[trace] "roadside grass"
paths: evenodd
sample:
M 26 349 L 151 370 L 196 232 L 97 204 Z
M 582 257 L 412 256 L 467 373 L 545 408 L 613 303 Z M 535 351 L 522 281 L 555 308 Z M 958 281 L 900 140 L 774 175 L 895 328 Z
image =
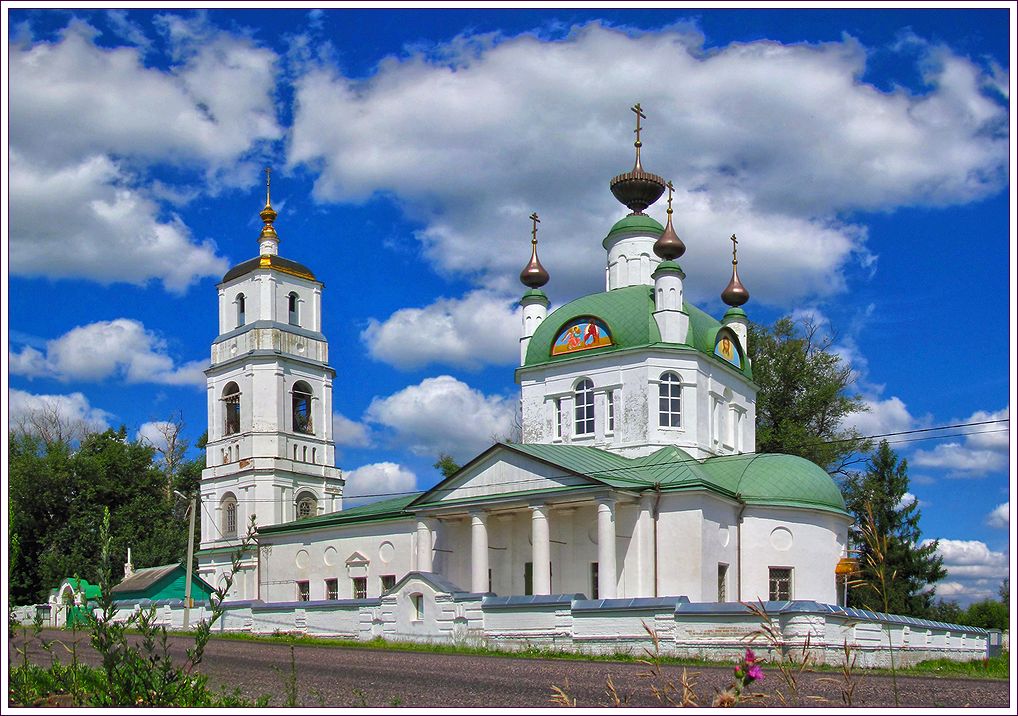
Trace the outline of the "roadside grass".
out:
M 226 633 L 213 634 L 214 639 L 246 641 L 327 648 L 352 648 L 391 651 L 514 658 L 524 658 L 606 662 L 643 663 L 647 656 L 634 646 L 634 652 L 618 651 L 606 654 L 597 654 L 534 646 L 522 649 L 496 649 L 488 647 L 404 641 L 388 641 L 378 638 L 368 641 L 328 637 L 318 637 L 288 632 L 277 632 L 272 634 Z M 896 673 L 914 676 L 990 679 L 1010 679 L 1009 653 L 1005 651 L 998 657 L 963 662 L 941 659 L 923 661 L 914 666 L 895 668 Z M 731 662 L 677 657 L 662 655 L 657 658 L 662 665 L 710 668 L 731 668 Z M 809 664 L 808 672 L 841 672 L 841 665 Z M 893 670 L 882 668 L 858 668 L 859 675 L 890 675 Z

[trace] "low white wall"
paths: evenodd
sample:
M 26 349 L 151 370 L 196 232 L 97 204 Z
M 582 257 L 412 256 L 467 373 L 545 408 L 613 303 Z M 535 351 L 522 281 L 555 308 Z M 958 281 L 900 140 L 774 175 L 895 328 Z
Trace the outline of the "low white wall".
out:
M 799 659 L 805 649 L 814 663 L 841 664 L 846 642 L 861 668 L 901 666 L 939 657 L 963 661 L 986 657 L 989 635 L 985 630 L 906 617 L 874 613 L 811 602 L 768 602 L 763 605 L 775 633 L 772 639 L 763 638 L 760 618 L 739 603 L 692 603 L 684 598 L 586 600 L 570 595 L 500 597 L 460 592 L 427 574 L 412 573 L 381 598 L 277 603 L 229 602 L 214 630 L 268 634 L 282 632 L 368 641 L 373 639 L 474 645 L 509 650 L 543 647 L 601 654 L 624 653 L 641 656 L 656 649 L 663 655 L 730 661 L 738 660 L 748 646 L 771 663 L 785 654 Z M 171 629 L 181 629 L 184 605 L 179 601 L 148 603 L 121 604 L 116 617 L 120 621 L 141 609 L 155 608 L 156 623 Z M 189 615 L 191 625 L 211 615 L 206 605 L 193 606 Z M 36 614 L 33 607 L 14 612 L 23 623 L 30 623 Z

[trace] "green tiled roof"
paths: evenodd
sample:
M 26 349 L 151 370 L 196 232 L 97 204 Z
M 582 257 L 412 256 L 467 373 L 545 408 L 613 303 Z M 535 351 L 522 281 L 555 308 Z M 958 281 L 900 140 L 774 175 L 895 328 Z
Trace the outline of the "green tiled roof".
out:
M 663 343 L 654 316 L 653 287 L 637 285 L 585 296 L 565 304 L 549 314 L 538 327 L 529 343 L 524 368 L 565 360 L 604 354 L 626 349 L 651 346 L 663 348 L 673 347 L 677 344 Z M 565 325 L 573 320 L 585 316 L 594 316 L 605 322 L 612 337 L 613 345 L 582 351 L 551 356 L 551 347 Z M 689 329 L 685 345 L 713 357 L 715 337 L 722 324 L 705 312 L 685 301 L 682 308 L 689 317 Z M 747 378 L 752 378 L 751 368 L 745 360 L 746 365 L 742 372 Z M 721 364 L 730 365 L 716 357 Z
M 741 498 L 747 503 L 779 506 L 810 507 L 842 513 L 846 513 L 843 496 L 831 477 L 819 466 L 801 457 L 778 454 L 751 454 L 708 458 L 702 464 L 702 469 L 719 481 L 736 485 Z
M 293 531 L 337 525 L 356 522 L 366 522 L 387 519 L 391 519 L 412 516 L 404 508 L 423 493 L 414 493 L 404 496 L 373 502 L 358 507 L 274 525 L 259 528 L 258 533 L 265 534 Z
M 664 231 L 664 227 L 657 221 L 648 215 L 642 214 L 632 214 L 627 216 L 615 223 L 603 241 L 603 245 L 607 248 L 607 243 L 616 236 L 623 233 L 638 232 L 653 235 L 659 235 Z
M 741 499 L 750 504 L 777 506 L 806 507 L 846 514 L 841 493 L 829 475 L 816 465 L 799 457 L 773 454 L 744 454 L 712 458 L 700 462 L 679 447 L 667 446 L 640 458 L 627 458 L 595 447 L 561 444 L 512 444 L 495 446 L 481 455 L 486 456 L 499 449 L 508 450 L 524 454 L 561 469 L 563 476 L 578 475 L 590 479 L 590 484 L 567 484 L 551 489 L 526 491 L 526 495 L 586 489 L 599 484 L 638 492 L 659 487 L 663 490 L 705 489 L 724 496 Z M 447 491 L 458 475 L 453 475 L 422 495 L 412 507 L 422 507 L 441 503 L 431 497 Z M 465 501 L 482 502 L 487 498 L 477 497 Z

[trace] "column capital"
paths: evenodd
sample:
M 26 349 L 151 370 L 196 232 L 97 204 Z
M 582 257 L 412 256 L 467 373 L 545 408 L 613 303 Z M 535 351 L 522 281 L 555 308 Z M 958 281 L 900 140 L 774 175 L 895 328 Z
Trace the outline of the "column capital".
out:
M 472 524 L 482 524 L 486 523 L 488 516 L 487 510 L 481 509 L 470 510 L 468 514 Z
M 602 506 L 608 507 L 609 509 L 613 509 L 617 503 L 617 499 L 613 496 L 601 496 L 596 498 L 596 502 L 599 507 Z

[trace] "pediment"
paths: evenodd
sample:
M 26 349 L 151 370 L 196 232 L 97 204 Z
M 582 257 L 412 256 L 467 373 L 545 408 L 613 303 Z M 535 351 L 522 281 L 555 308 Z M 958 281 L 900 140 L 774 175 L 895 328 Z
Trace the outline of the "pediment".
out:
M 359 566 L 368 564 L 370 561 L 368 557 L 358 551 L 355 551 L 346 559 L 345 564 L 348 566 Z
M 438 505 L 510 496 L 522 493 L 553 491 L 588 486 L 594 481 L 568 469 L 519 452 L 503 445 L 496 445 L 465 466 L 458 472 L 419 498 L 415 505 Z

